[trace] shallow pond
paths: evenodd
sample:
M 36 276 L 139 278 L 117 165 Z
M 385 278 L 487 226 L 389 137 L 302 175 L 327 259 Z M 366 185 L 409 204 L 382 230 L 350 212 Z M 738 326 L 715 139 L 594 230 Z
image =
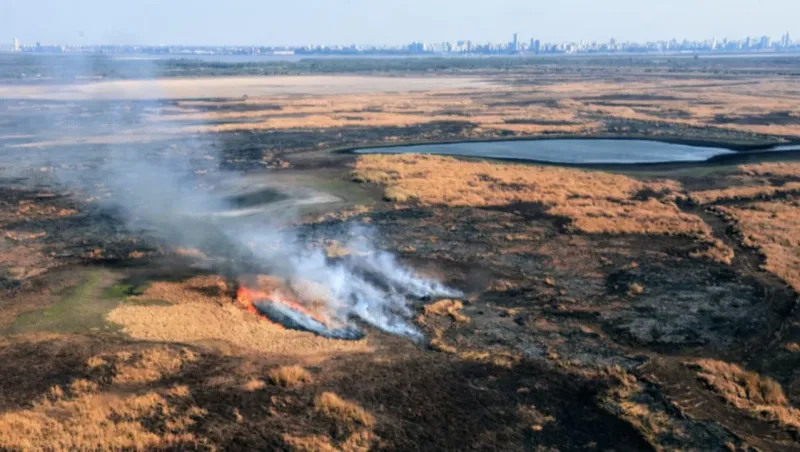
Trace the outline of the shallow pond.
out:
M 526 160 L 570 164 L 626 164 L 672 162 L 701 162 L 720 155 L 735 154 L 735 151 L 722 148 L 704 147 L 644 140 L 584 139 L 554 139 L 544 140 L 489 141 L 369 148 L 354 151 L 360 154 L 389 153 L 415 153 Z

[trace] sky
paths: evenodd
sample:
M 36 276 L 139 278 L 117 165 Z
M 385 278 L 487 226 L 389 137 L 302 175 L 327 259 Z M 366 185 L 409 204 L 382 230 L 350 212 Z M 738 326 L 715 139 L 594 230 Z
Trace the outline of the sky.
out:
M 787 31 L 800 39 L 800 0 L 398 0 L 0 0 L 0 41 L 18 37 L 23 44 L 47 44 L 232 45 L 390 44 L 395 45 L 414 41 L 437 42 L 467 39 L 477 42 L 509 42 L 512 32 L 518 32 L 521 40 L 536 38 L 550 42 L 591 40 L 606 41 L 612 37 L 620 41 L 642 41 L 668 39 L 740 38 L 765 35 L 777 39 Z

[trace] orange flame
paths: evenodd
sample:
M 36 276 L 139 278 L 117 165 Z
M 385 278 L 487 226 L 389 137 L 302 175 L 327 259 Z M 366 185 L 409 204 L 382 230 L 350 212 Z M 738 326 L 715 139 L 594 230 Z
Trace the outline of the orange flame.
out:
M 252 290 L 242 285 L 237 291 L 237 303 L 249 312 L 255 314 L 264 320 L 270 320 L 258 310 L 254 304 L 254 300 L 268 300 L 275 303 L 280 303 L 287 306 L 291 309 L 299 312 L 309 317 L 314 319 L 327 326 L 330 323 L 326 317 L 316 312 L 310 310 L 298 301 L 286 297 L 282 295 L 282 291 L 276 289 L 271 291 Z
M 258 309 L 254 306 L 252 298 L 252 291 L 247 288 L 243 286 L 237 290 L 237 294 L 236 299 L 239 304 L 249 312 L 256 314 L 258 314 Z

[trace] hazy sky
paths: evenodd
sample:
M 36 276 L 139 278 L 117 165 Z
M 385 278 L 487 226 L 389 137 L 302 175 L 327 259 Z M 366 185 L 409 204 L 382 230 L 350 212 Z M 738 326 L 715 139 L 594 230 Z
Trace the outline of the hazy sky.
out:
M 398 44 L 417 40 L 432 42 L 471 39 L 475 41 L 507 42 L 515 30 L 526 40 L 535 37 L 546 41 L 581 40 L 652 40 L 673 38 L 734 38 L 767 34 L 776 39 L 787 30 L 800 39 L 800 0 L 402 0 L 5 0 L 0 0 L 0 40 L 9 41 L 16 36 L 24 43 L 60 43 L 272 45 L 305 44 Z

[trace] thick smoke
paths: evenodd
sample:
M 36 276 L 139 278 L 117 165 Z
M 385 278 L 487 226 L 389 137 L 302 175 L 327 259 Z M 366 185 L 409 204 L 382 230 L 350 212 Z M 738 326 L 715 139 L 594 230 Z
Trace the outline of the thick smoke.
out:
M 39 139 L 58 140 L 78 132 L 97 134 L 102 144 L 93 148 L 91 156 L 84 152 L 60 152 L 56 156 L 45 148 L 39 152 L 25 154 L 31 167 L 46 165 L 61 169 L 57 174 L 62 184 L 88 193 L 99 192 L 103 194 L 102 204 L 120 212 L 131 230 L 147 232 L 168 245 L 195 247 L 216 258 L 229 276 L 236 277 L 254 268 L 281 277 L 302 297 L 326 301 L 328 313 L 342 328 L 352 328 L 355 321 L 362 321 L 387 332 L 417 338 L 421 335 L 408 320 L 411 314 L 406 297 L 458 296 L 457 292 L 434 280 L 421 277 L 400 263 L 392 254 L 375 249 L 369 238 L 372 232 L 365 230 L 350 231 L 349 236 L 363 238 L 356 241 L 345 241 L 354 254 L 344 259 L 330 260 L 320 248 L 310 247 L 288 224 L 286 212 L 248 216 L 211 215 L 233 208 L 230 202 L 219 189 L 220 181 L 235 179 L 239 174 L 218 171 L 223 160 L 219 152 L 226 144 L 206 136 L 189 137 L 169 134 L 183 124 L 171 123 L 162 111 L 163 103 L 156 101 L 164 93 L 152 92 L 152 101 L 124 101 L 101 99 L 75 100 L 70 104 L 81 113 L 84 123 L 61 134 L 64 118 L 54 118 L 34 133 Z M 91 75 L 91 64 L 85 64 L 87 75 Z M 53 115 L 65 115 L 63 110 L 54 111 Z M 94 110 L 85 115 L 87 104 Z M 117 139 L 134 136 L 133 140 Z

